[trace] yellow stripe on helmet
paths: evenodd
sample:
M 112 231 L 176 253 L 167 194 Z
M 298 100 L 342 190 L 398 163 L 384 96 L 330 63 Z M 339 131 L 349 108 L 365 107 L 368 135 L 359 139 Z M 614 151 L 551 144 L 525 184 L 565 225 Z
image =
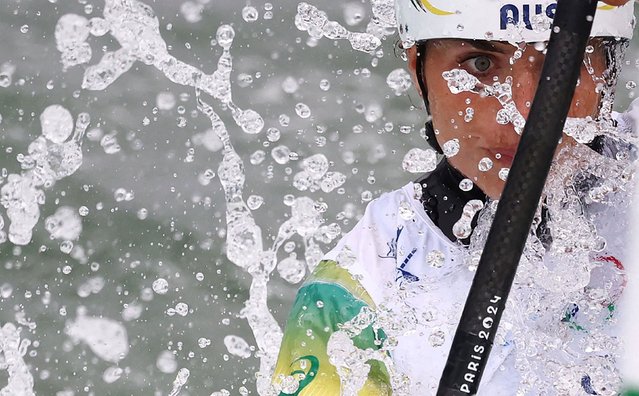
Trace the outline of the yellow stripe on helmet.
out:
M 427 0 L 421 0 L 421 2 L 426 9 L 433 14 L 442 16 L 455 14 L 454 12 L 450 12 L 442 10 L 434 6 Z

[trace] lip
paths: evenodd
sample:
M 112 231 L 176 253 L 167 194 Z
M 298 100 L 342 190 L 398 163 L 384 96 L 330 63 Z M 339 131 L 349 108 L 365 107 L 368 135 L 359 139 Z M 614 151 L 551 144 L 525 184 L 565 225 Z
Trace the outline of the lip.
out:
M 516 151 L 516 148 L 508 148 L 505 147 L 501 148 L 492 148 L 488 150 L 492 156 L 493 157 L 499 161 L 501 161 L 510 164 L 513 162 Z M 501 155 L 499 159 L 497 159 L 497 154 Z

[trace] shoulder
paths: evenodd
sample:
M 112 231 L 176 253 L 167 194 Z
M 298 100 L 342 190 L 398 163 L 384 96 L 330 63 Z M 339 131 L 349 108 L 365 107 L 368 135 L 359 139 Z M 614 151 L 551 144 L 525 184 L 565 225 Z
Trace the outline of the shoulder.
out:
M 363 228 L 366 230 L 379 233 L 384 232 L 395 235 L 398 229 L 403 229 L 402 234 L 406 236 L 416 234 L 421 239 L 425 239 L 445 245 L 455 246 L 432 221 L 426 213 L 420 200 L 421 187 L 412 181 L 401 188 L 383 194 L 368 205 L 363 217 L 352 231 Z
M 366 208 L 363 216 L 352 229 L 345 235 L 344 240 L 354 239 L 359 240 L 370 238 L 380 238 L 384 239 L 388 236 L 396 236 L 398 227 L 414 233 L 418 231 L 432 233 L 438 230 L 427 217 L 419 200 L 414 191 L 415 184 L 411 182 L 400 188 L 383 194 L 369 203 Z
M 334 249 L 325 256 L 326 259 L 335 261 L 358 279 L 376 302 L 380 301 L 385 284 L 424 279 L 433 268 L 428 262 L 434 258 L 441 261 L 440 265 L 454 264 L 459 247 L 446 238 L 427 216 L 419 199 L 415 194 L 414 183 L 409 183 L 402 188 L 383 194 L 368 205 L 364 215 L 349 233 L 345 235 Z

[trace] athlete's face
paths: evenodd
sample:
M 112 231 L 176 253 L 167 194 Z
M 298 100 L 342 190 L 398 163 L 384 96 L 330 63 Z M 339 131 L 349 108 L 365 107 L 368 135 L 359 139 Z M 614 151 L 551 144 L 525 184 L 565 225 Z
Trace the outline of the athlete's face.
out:
M 457 139 L 460 151 L 448 161 L 492 198 L 499 198 L 505 183 L 499 176 L 501 170 L 510 168 L 520 137 L 513 124 L 503 117 L 507 112 L 515 119 L 518 113 L 527 118 L 543 65 L 544 56 L 539 47 L 531 45 L 522 46 L 520 54 L 515 55 L 517 48 L 509 43 L 450 39 L 428 41 L 423 68 L 423 75 L 438 143 L 443 147 L 447 142 Z M 587 60 L 592 68 L 589 72 L 586 66 L 582 66 L 580 78 L 568 116 L 581 118 L 589 116 L 596 117 L 601 95 L 596 87 L 604 82 L 601 78 L 606 67 L 605 54 L 601 43 L 592 41 L 593 51 L 587 51 Z M 474 76 L 479 82 L 473 91 L 453 93 L 449 85 L 452 76 L 447 73 L 456 68 L 458 75 Z M 495 82 L 511 84 L 512 96 L 502 96 L 500 101 L 495 95 L 485 95 L 485 86 L 493 86 Z M 408 50 L 410 70 L 416 83 L 417 47 Z M 572 138 L 564 136 L 560 145 L 576 144 Z M 518 111 L 512 111 L 513 104 Z

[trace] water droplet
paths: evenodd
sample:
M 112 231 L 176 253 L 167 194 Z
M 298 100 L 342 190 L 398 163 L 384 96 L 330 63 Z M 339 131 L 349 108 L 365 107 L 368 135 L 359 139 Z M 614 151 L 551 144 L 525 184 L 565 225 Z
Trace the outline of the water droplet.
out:
M 292 284 L 296 284 L 300 282 L 304 277 L 306 273 L 306 264 L 300 260 L 298 260 L 296 256 L 293 252 L 290 256 L 284 259 L 278 263 L 277 268 L 279 275 L 286 281 Z
M 183 317 L 187 315 L 189 312 L 189 305 L 183 302 L 180 302 L 176 304 L 175 308 L 175 312 L 179 315 Z
M 465 192 L 472 190 L 474 184 L 470 179 L 464 178 L 466 179 L 461 180 L 459 184 L 459 188 L 463 191 L 467 191 Z
M 250 108 L 241 112 L 241 115 L 237 118 L 237 122 L 244 132 L 248 134 L 257 134 L 261 132 L 264 126 L 264 121 L 260 114 Z
M 299 117 L 305 119 L 310 117 L 311 115 L 311 111 L 309 107 L 305 104 L 303 103 L 300 103 L 296 104 L 295 109 L 296 112 Z
M 279 122 L 282 127 L 288 127 L 288 126 L 290 122 L 290 118 L 289 116 L 285 114 L 281 114 L 278 119 Z
M 229 25 L 223 25 L 218 28 L 216 35 L 216 40 L 219 45 L 225 49 L 229 49 L 233 42 L 235 36 L 235 32 L 233 28 Z
M 279 140 L 281 136 L 281 133 L 279 129 L 272 127 L 267 130 L 267 139 L 271 142 L 275 142 Z
M 433 331 L 429 337 L 429 342 L 433 347 L 437 347 L 442 346 L 445 342 L 445 334 L 444 332 L 440 330 L 435 330 L 437 331 Z
M 290 155 L 291 151 L 288 147 L 283 145 L 281 145 L 274 147 L 271 151 L 271 155 L 272 157 L 277 163 L 282 165 L 288 163 L 290 160 Z
M 102 376 L 104 382 L 108 384 L 114 383 L 115 382 L 119 379 L 120 379 L 124 371 L 122 368 L 116 367 L 108 367 L 104 372 Z
M 251 210 L 255 210 L 259 209 L 262 205 L 264 201 L 263 197 L 258 195 L 252 195 L 247 198 L 247 205 Z
M 319 86 L 322 91 L 327 91 L 329 90 L 331 86 L 330 81 L 326 79 L 322 79 L 320 82 Z
M 187 1 L 182 3 L 180 7 L 180 12 L 186 21 L 190 23 L 196 23 L 202 20 L 203 5 L 197 3 L 193 1 Z
M 198 346 L 203 349 L 210 345 L 211 345 L 211 340 L 203 337 L 202 337 L 198 339 Z
M 407 201 L 402 201 L 399 206 L 399 215 L 403 220 L 408 221 L 412 220 L 415 216 L 415 212 L 410 204 L 411 203 L 405 202 Z
M 176 104 L 176 99 L 174 94 L 170 92 L 159 92 L 156 98 L 156 104 L 159 110 L 163 111 L 167 111 L 173 109 Z
M 178 372 L 174 381 L 173 382 L 173 386 L 169 396 L 175 396 L 179 395 L 182 388 L 187 382 L 190 375 L 190 371 L 185 368 L 181 368 Z
M 498 174 L 499 178 L 504 181 L 506 181 L 510 170 L 510 168 L 501 168 Z
M 104 152 L 107 154 L 114 154 L 120 152 L 121 148 L 117 140 L 116 136 L 116 132 L 105 135 L 100 139 L 100 144 L 103 148 Z
M 434 251 L 429 252 L 426 259 L 430 266 L 434 268 L 441 268 L 443 265 L 445 261 L 445 256 L 442 251 L 436 250 L 432 250 Z
M 305 159 L 302 163 L 302 168 L 310 175 L 312 179 L 318 180 L 325 175 L 329 168 L 329 162 L 326 156 L 322 154 L 316 154 Z
M 454 94 L 458 94 L 462 92 L 473 92 L 477 86 L 481 83 L 477 78 L 469 73 L 465 70 L 461 69 L 452 69 L 452 70 L 443 72 L 442 75 L 447 82 L 449 90 Z
M 431 172 L 436 168 L 437 162 L 437 156 L 435 151 L 430 149 L 425 150 L 418 148 L 412 148 L 405 156 L 402 163 L 402 166 L 405 171 L 412 173 L 420 173 Z
M 484 202 L 475 199 L 470 201 L 465 204 L 461 218 L 454 224 L 452 230 L 454 235 L 459 239 L 464 239 L 470 236 L 472 232 L 472 221 L 478 211 L 479 212 L 484 206 Z
M 485 157 L 481 159 L 478 164 L 478 169 L 482 172 L 486 172 L 492 168 L 493 166 L 493 162 L 490 158 L 486 157 Z
M 105 19 L 95 17 L 97 18 L 91 18 L 89 22 L 90 34 L 94 36 L 99 37 L 105 35 L 109 31 L 110 27 L 109 23 Z
M 156 367 L 163 373 L 167 374 L 174 373 L 177 369 L 178 365 L 174 353 L 166 350 L 160 353 L 156 361 Z
M 239 357 L 245 359 L 251 356 L 251 353 L 249 345 L 244 339 L 238 336 L 232 335 L 227 335 L 224 339 L 224 344 L 226 347 L 228 352 L 231 354 Z
M 249 159 L 251 164 L 254 165 L 258 165 L 262 163 L 266 157 L 265 151 L 261 150 L 257 150 L 252 154 L 251 155 Z
M 290 76 L 287 76 L 282 83 L 282 88 L 285 93 L 292 94 L 296 92 L 299 88 L 299 85 L 296 79 Z
M 406 92 L 412 85 L 412 81 L 410 75 L 404 68 L 399 68 L 394 70 L 388 75 L 386 80 L 387 84 L 394 92 L 398 96 Z
M 444 154 L 447 158 L 450 158 L 458 154 L 460 147 L 459 140 L 455 138 L 446 142 L 442 145 L 442 150 Z
M 259 17 L 259 13 L 257 9 L 255 7 L 251 6 L 245 6 L 242 10 L 242 16 L 245 21 L 251 23 L 251 22 L 255 22 Z
M 4 284 L 0 285 L 0 297 L 4 299 L 7 299 L 12 295 L 13 291 L 13 286 L 7 283 L 2 283 Z
M 473 120 L 474 116 L 474 109 L 469 107 L 465 109 L 464 120 L 465 122 L 469 122 Z
M 45 229 L 49 232 L 51 239 L 64 240 L 77 240 L 82 232 L 82 221 L 78 213 L 72 207 L 64 206 L 57 209 L 54 215 L 50 216 L 45 219 Z
M 73 130 L 74 123 L 71 113 L 65 108 L 59 105 L 50 105 L 40 114 L 40 120 L 42 128 L 42 135 L 52 142 L 60 144 L 69 138 Z
M 162 278 L 159 278 L 153 282 L 152 287 L 153 291 L 159 295 L 163 295 L 167 293 L 169 289 L 169 285 L 166 279 Z

